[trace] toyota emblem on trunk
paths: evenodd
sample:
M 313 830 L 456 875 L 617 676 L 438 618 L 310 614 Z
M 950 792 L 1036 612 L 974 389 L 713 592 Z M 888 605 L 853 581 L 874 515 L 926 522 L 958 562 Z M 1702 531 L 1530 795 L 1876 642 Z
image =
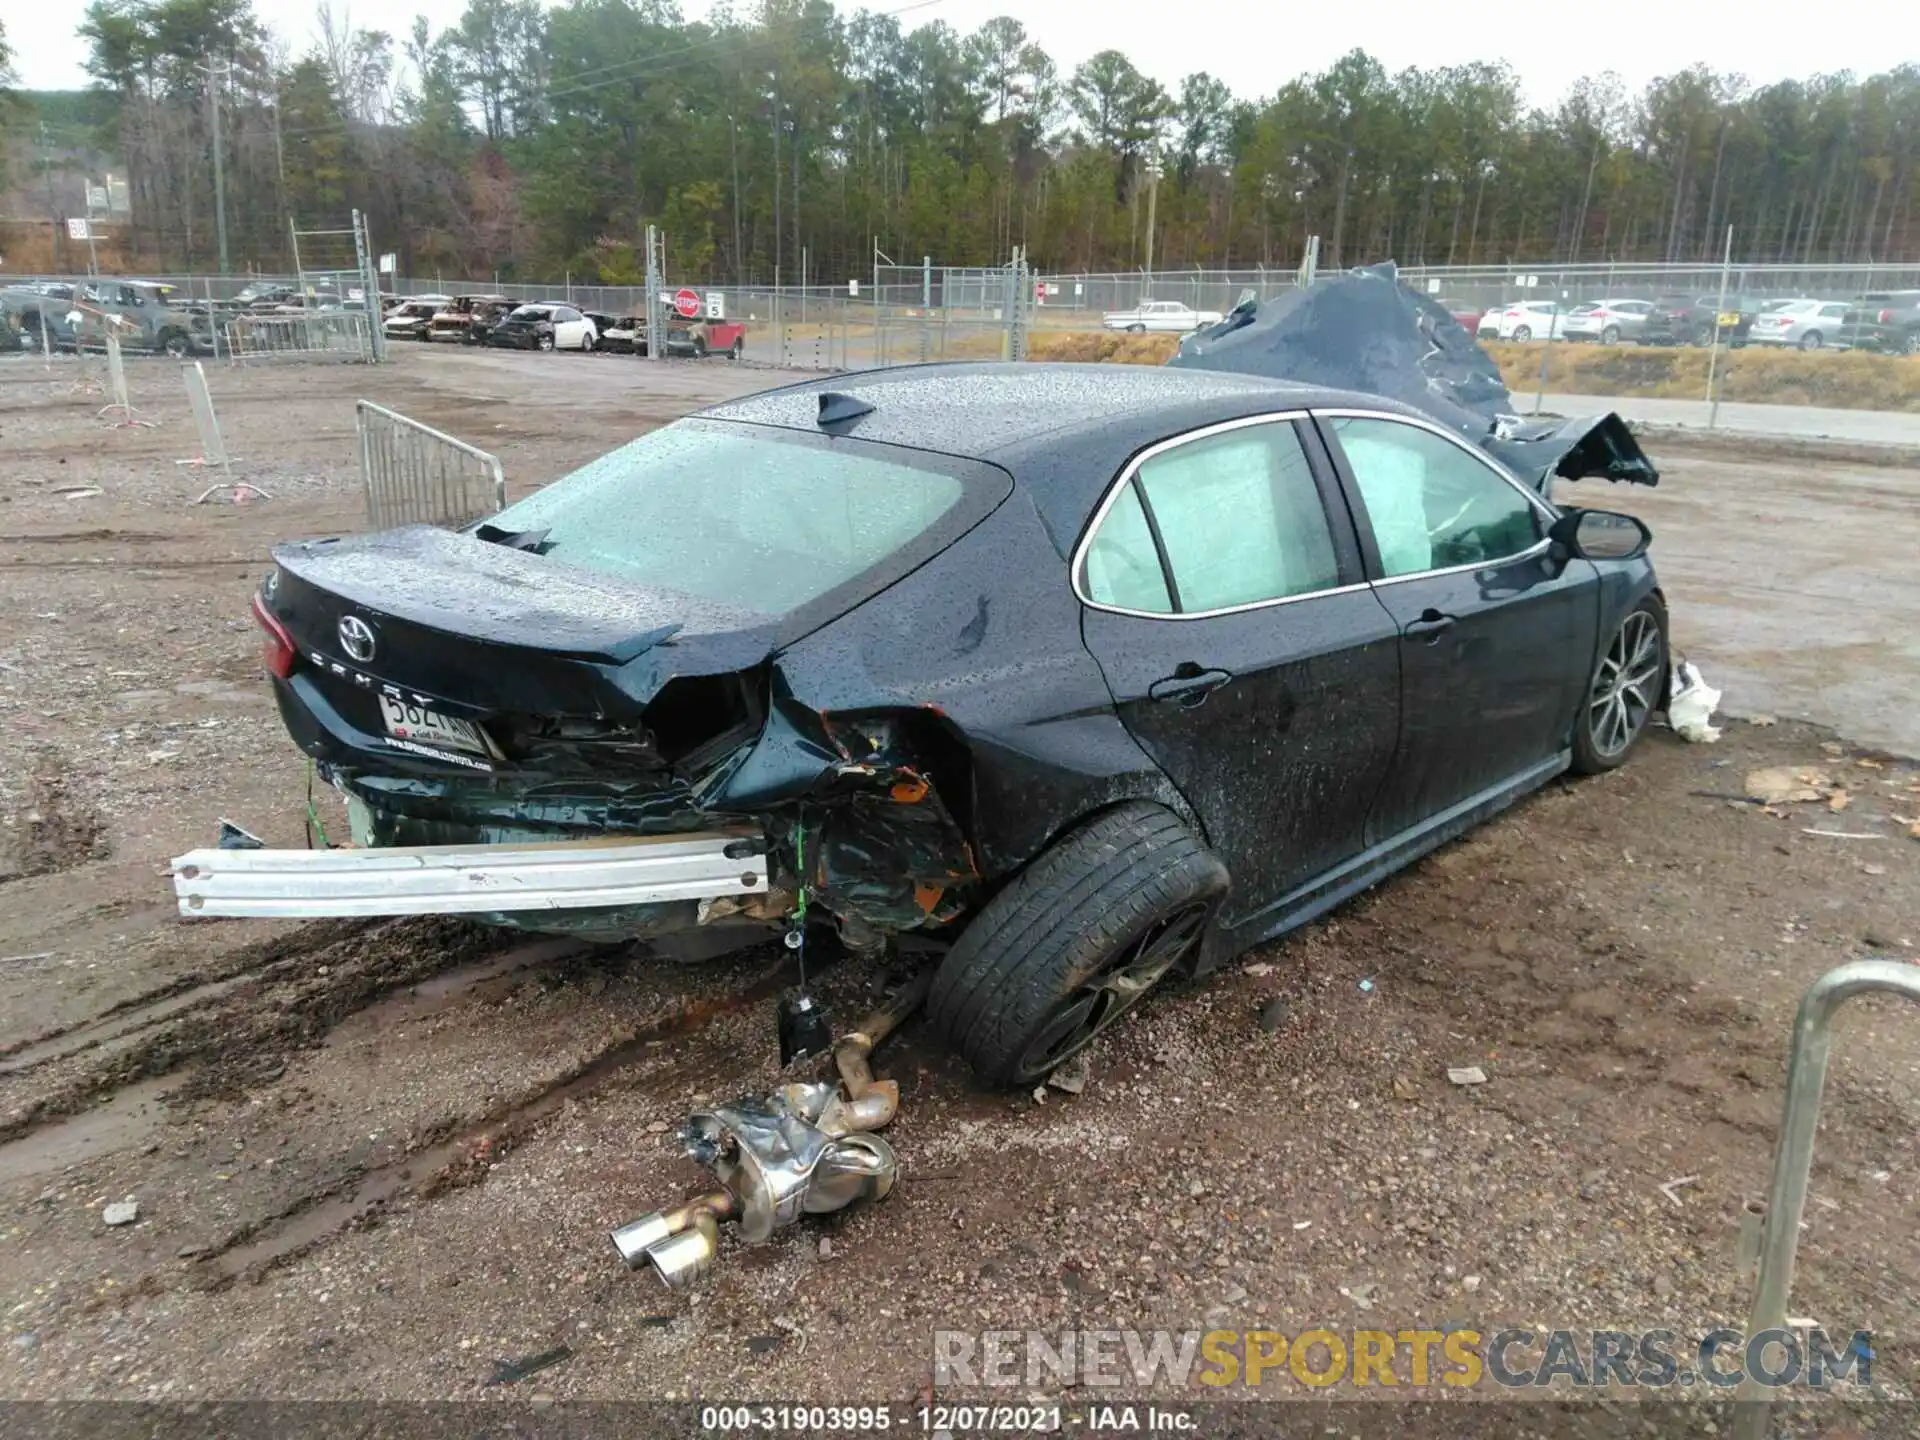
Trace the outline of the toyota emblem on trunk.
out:
M 348 657 L 357 662 L 365 663 L 372 659 L 376 648 L 376 637 L 368 623 L 356 616 L 349 615 L 340 620 L 337 629 L 341 644 Z

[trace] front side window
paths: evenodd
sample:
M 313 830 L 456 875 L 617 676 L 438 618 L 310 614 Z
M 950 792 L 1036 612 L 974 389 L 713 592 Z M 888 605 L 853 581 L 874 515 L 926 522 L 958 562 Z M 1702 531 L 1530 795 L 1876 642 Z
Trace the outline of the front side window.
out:
M 1339 585 L 1338 564 L 1324 509 L 1293 424 L 1277 422 L 1239 428 L 1177 445 L 1146 460 L 1113 503 L 1088 546 L 1084 569 L 1088 598 L 1096 603 L 1155 613 L 1206 613 L 1326 590 Z
M 904 449 L 726 422 L 681 421 L 613 451 L 493 516 L 484 533 L 541 533 L 537 553 L 575 566 L 771 617 L 782 617 L 854 581 L 924 559 L 999 502 L 1010 486 L 1002 472 Z
M 1330 421 L 1368 513 L 1386 577 L 1504 560 L 1532 548 L 1543 535 L 1539 509 L 1489 464 L 1453 442 L 1422 427 L 1386 419 L 1347 417 Z

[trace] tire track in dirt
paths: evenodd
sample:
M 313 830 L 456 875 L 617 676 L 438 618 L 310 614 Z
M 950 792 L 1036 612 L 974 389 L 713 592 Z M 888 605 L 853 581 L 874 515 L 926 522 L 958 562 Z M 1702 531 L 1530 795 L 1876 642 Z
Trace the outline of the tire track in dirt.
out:
M 279 942 L 287 948 L 259 967 L 189 990 L 144 1002 L 144 1010 L 120 1013 L 126 1024 L 104 1017 L 84 1024 L 98 1027 L 61 1054 L 48 1053 L 21 1073 L 0 1076 L 8 1089 L 35 1085 L 37 1092 L 10 1104 L 0 1120 L 0 1163 L 7 1144 L 51 1121 L 73 1114 L 121 1086 L 192 1066 L 174 1097 L 183 1101 L 239 1093 L 282 1072 L 287 1054 L 314 1043 L 342 1020 L 390 993 L 525 941 L 508 933 L 444 916 L 393 921 L 341 934 L 331 927 L 305 927 Z M 575 940 L 535 941 L 549 959 L 581 948 Z
M 80 1041 L 71 1047 L 72 1052 L 88 1047 L 79 1037 L 97 1028 L 116 1027 L 133 1013 L 143 1011 L 191 991 L 212 987 L 228 980 L 266 969 L 292 956 L 303 955 L 358 934 L 369 932 L 381 923 L 375 919 L 315 921 L 289 933 L 237 947 L 220 966 L 193 970 L 167 983 L 122 1000 L 86 1020 L 60 1026 L 0 1048 L 0 1076 L 43 1063 L 38 1059 L 23 1063 L 24 1052 L 48 1049 L 64 1052 L 65 1047 L 55 1044 L 71 1037 Z M 45 1059 L 60 1058 L 59 1054 L 48 1054 Z
M 665 1041 L 690 1037 L 722 1018 L 774 997 L 788 982 L 792 962 L 785 956 L 740 988 L 691 1003 L 613 1043 L 570 1070 L 475 1119 L 424 1137 L 422 1146 L 387 1164 L 341 1175 L 335 1182 L 315 1189 L 274 1214 L 243 1225 L 197 1259 L 196 1284 L 217 1289 L 244 1278 L 252 1281 L 317 1249 L 336 1236 L 374 1221 L 387 1205 L 410 1196 L 424 1201 L 480 1181 L 494 1163 L 537 1132 L 569 1103 L 596 1092 L 653 1057 Z

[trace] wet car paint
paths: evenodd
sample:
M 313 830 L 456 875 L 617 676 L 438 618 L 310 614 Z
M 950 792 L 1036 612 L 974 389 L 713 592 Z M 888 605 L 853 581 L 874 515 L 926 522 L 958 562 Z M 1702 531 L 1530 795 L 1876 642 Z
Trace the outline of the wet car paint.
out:
M 1082 605 L 1068 579 L 1068 560 L 1094 509 L 1132 453 L 1203 424 L 1312 406 L 1417 415 L 1378 397 L 1193 372 L 984 366 L 919 367 L 811 382 L 713 408 L 703 421 L 816 430 L 822 395 L 841 391 L 869 410 L 841 426 L 861 442 L 945 448 L 1013 477 L 985 515 L 866 597 L 772 627 L 471 537 L 425 530 L 285 547 L 267 602 L 301 639 L 305 663 L 275 689 L 290 732 L 336 783 L 370 809 L 382 844 L 692 830 L 720 818 L 753 820 L 768 834 L 778 888 L 807 883 L 820 903 L 858 934 L 944 928 L 1078 821 L 1124 799 L 1154 800 L 1180 815 L 1229 862 L 1237 890 L 1200 968 L 1292 923 L 1559 771 L 1599 635 L 1654 585 L 1646 560 L 1600 564 L 1537 555 L 1527 581 L 1547 610 L 1514 609 L 1511 576 L 1453 578 L 1451 604 L 1484 603 L 1497 633 L 1465 627 L 1445 651 L 1407 661 L 1402 615 L 1372 587 L 1378 558 L 1352 529 L 1341 538 L 1343 576 L 1358 589 L 1229 621 L 1208 638 L 1191 619 L 1136 622 Z M 515 757 L 481 771 L 387 748 L 369 693 L 389 684 L 496 727 Z M 1147 692 L 1183 663 L 1229 661 L 1237 680 L 1192 712 L 1174 713 Z M 360 673 L 324 637 L 346 613 L 368 614 L 390 650 Z M 674 754 L 657 742 L 659 707 L 710 718 L 709 732 Z M 1465 810 L 1396 849 L 1392 805 L 1414 814 L 1464 797 Z M 1527 706 L 1493 748 L 1474 719 L 1519 695 Z M 1473 670 L 1488 641 L 1526 663 L 1503 677 Z M 1337 494 L 1343 481 L 1332 450 L 1314 445 L 1318 475 Z M 1509 792 L 1469 782 L 1494 773 L 1521 776 Z M 796 869 L 797 836 L 809 836 L 805 874 Z

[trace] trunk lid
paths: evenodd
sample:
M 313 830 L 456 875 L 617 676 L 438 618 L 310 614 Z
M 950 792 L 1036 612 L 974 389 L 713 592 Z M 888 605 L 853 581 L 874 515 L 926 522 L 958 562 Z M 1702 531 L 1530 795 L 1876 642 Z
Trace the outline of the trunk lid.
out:
M 382 730 L 377 694 L 393 689 L 459 718 L 563 716 L 611 720 L 634 720 L 671 678 L 754 669 L 773 651 L 774 633 L 766 617 L 675 592 L 649 589 L 464 534 L 417 526 L 372 535 L 294 543 L 277 547 L 266 603 L 290 635 L 313 682 L 351 721 L 374 734 Z

